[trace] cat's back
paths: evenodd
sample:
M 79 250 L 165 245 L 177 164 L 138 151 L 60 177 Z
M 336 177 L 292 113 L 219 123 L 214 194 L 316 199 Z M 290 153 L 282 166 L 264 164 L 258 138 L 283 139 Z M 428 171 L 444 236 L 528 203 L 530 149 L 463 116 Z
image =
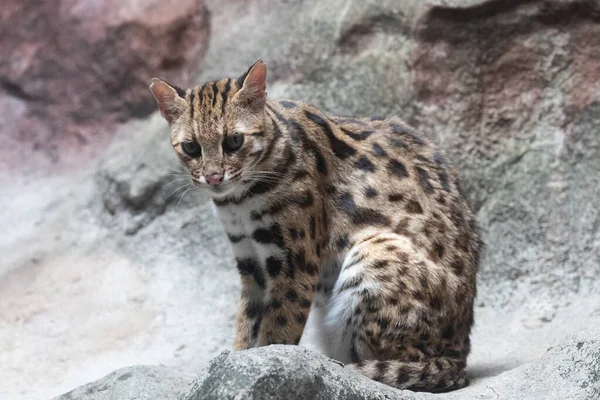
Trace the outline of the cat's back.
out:
M 399 118 L 355 118 L 328 116 L 332 130 L 339 142 L 336 146 L 346 150 L 342 157 L 333 157 L 340 167 L 334 183 L 335 192 L 332 196 L 333 207 L 339 215 L 362 212 L 364 217 L 358 218 L 354 228 L 360 230 L 372 223 L 379 224 L 381 228 L 409 237 L 429 254 L 430 258 L 451 268 L 463 269 L 461 273 L 473 277 L 478 267 L 481 242 L 473 208 L 460 180 L 459 174 L 442 149 Z M 353 228 L 349 224 L 345 224 L 344 229 Z M 374 217 L 370 222 L 368 216 Z

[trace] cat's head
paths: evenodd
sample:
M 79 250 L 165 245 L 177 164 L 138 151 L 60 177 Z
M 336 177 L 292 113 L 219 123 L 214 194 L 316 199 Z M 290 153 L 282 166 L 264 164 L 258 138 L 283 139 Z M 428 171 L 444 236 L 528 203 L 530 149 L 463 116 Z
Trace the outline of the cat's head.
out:
M 192 181 L 196 186 L 206 188 L 215 196 L 222 196 L 242 187 L 242 180 L 251 182 L 253 169 L 260 160 L 261 155 L 268 145 L 264 132 L 266 97 L 266 66 L 260 59 L 239 79 L 222 79 L 197 86 L 192 89 L 185 90 L 153 77 L 150 87 L 162 115 L 170 125 L 171 133 L 171 143 L 182 163 L 189 171 Z

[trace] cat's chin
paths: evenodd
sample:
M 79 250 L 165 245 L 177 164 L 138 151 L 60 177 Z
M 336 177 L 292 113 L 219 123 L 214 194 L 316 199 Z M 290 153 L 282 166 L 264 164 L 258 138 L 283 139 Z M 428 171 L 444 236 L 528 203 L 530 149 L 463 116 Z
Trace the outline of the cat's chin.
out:
M 212 197 L 224 197 L 234 192 L 235 188 L 234 186 L 230 185 L 221 185 L 217 186 L 210 186 L 207 188 L 209 193 Z

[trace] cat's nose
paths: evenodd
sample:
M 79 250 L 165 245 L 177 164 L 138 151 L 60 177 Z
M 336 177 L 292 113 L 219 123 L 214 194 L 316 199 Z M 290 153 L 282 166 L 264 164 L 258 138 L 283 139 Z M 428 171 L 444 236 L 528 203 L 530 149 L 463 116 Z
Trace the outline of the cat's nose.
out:
M 205 178 L 209 185 L 216 186 L 220 184 L 223 180 L 223 174 L 221 173 L 217 173 L 213 174 L 205 175 Z

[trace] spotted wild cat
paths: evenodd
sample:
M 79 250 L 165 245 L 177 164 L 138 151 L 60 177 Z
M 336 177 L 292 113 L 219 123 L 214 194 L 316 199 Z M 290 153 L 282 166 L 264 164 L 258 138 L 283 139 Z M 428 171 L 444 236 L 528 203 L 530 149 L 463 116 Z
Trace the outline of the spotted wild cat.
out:
M 306 104 L 288 100 L 266 101 L 266 65 L 260 60 L 238 79 L 222 79 L 184 90 L 155 78 L 150 86 L 163 116 L 171 126 L 171 144 L 195 185 L 209 191 L 233 248 L 242 284 L 233 350 L 276 344 L 299 344 L 311 306 L 319 322 L 326 353 L 373 379 L 403 390 L 442 392 L 467 386 L 466 368 L 480 249 L 480 241 L 474 212 L 458 180 L 457 173 L 440 150 L 398 118 L 351 118 L 332 116 Z

